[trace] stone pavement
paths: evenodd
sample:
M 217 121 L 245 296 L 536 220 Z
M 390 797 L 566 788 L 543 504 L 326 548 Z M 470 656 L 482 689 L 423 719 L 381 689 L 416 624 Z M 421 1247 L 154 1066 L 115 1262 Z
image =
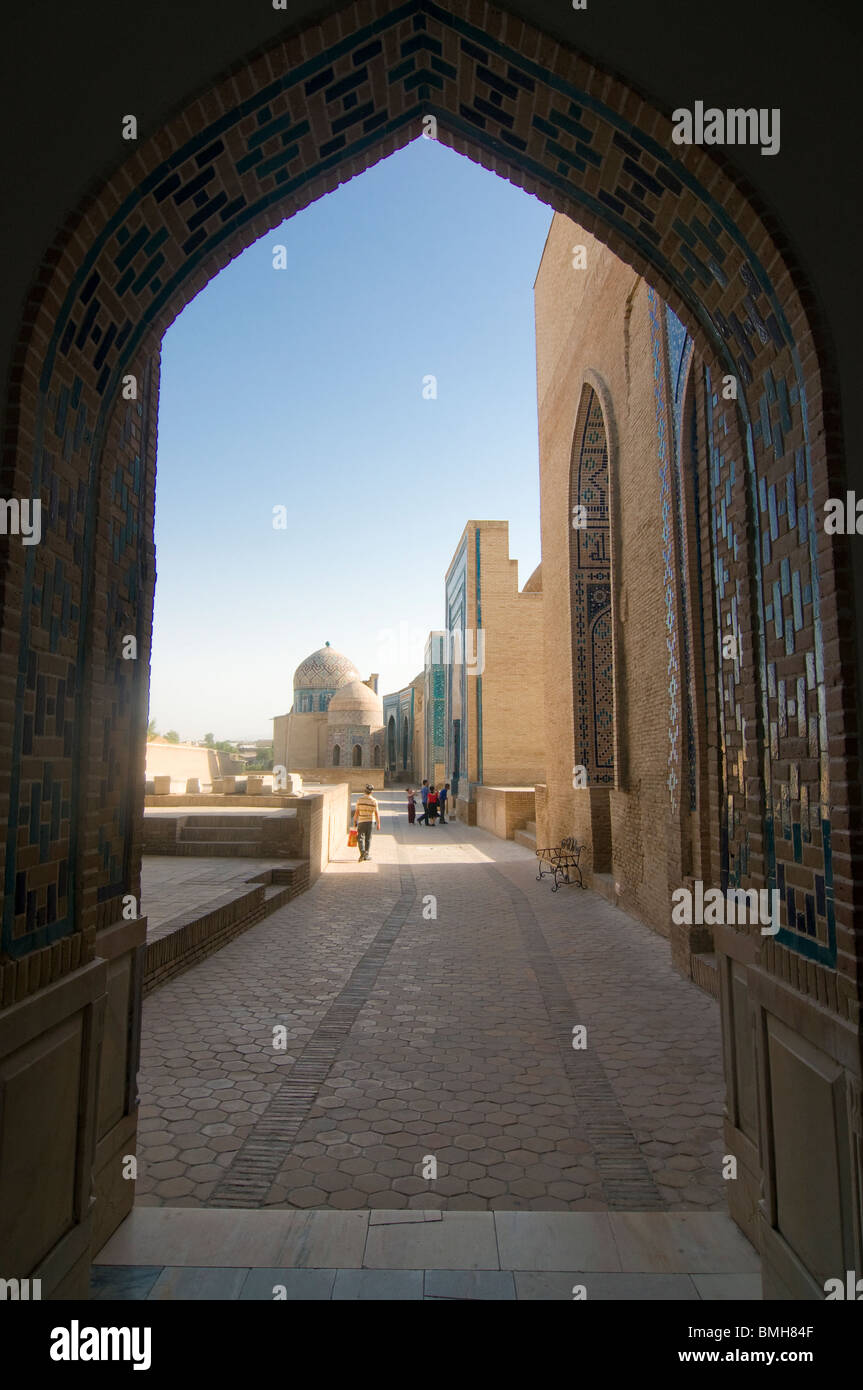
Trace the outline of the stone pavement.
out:
M 154 1210 L 137 1208 L 103 1248 L 92 1271 L 91 1296 L 98 1300 L 432 1300 L 760 1300 L 761 1286 L 758 1256 L 725 1213 L 618 1213 L 385 1211 L 185 1210 L 164 1207 Z
M 142 1206 L 188 1207 L 581 1211 L 724 1211 L 720 1031 L 717 1002 L 671 970 L 668 943 L 596 895 L 572 886 L 554 894 L 536 879 L 532 852 L 460 823 L 431 828 L 407 825 L 401 793 L 381 793 L 384 829 L 373 841 L 373 860 L 362 865 L 348 848 L 310 890 L 213 955 L 144 1000 L 137 1200 Z M 573 1028 L 587 1027 L 586 1049 L 573 1049 Z
M 147 941 L 157 940 L 172 929 L 172 920 L 195 909 L 202 909 L 224 897 L 230 890 L 244 890 L 250 881 L 270 869 L 284 867 L 284 860 L 253 858 L 213 858 L 166 855 L 142 855 L 141 886 L 142 915 L 147 917 Z

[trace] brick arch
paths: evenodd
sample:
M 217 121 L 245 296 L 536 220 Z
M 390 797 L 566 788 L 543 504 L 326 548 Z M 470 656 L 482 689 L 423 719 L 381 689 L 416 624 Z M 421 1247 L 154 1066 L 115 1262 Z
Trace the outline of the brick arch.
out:
M 764 636 L 751 668 L 764 723 L 766 780 L 775 792 L 770 766 L 783 767 L 787 721 L 769 679 L 771 644 L 765 616 L 782 562 L 774 536 L 778 489 L 794 489 L 794 514 L 814 517 L 838 481 L 829 479 L 821 362 L 796 274 L 782 245 L 714 154 L 672 145 L 669 119 L 626 85 L 517 20 L 473 0 L 357 4 L 237 67 L 145 141 L 73 217 L 48 253 L 27 306 L 13 376 L 4 458 L 4 495 L 43 497 L 46 539 L 39 548 L 10 550 L 2 654 L 5 689 L 16 694 L 12 736 L 3 773 L 9 774 L 3 951 L 16 957 L 40 948 L 50 952 L 42 983 L 60 966 L 52 943 L 74 931 L 83 932 L 82 960 L 92 950 L 94 926 L 110 917 L 137 874 L 135 777 L 145 719 L 146 684 L 142 671 L 116 656 L 120 635 L 135 632 L 142 655 L 149 650 L 153 580 L 152 527 L 159 340 L 180 309 L 229 261 L 279 222 L 420 134 L 424 115 L 437 118 L 439 139 L 570 215 L 649 280 L 691 332 L 715 384 L 731 373 L 742 383 L 734 421 L 745 446 L 733 478 L 717 480 L 714 491 L 732 489 L 727 511 L 747 514 L 758 562 L 754 599 Z M 794 546 L 796 592 L 811 594 L 805 621 L 783 633 L 783 658 L 814 692 L 818 772 L 812 791 L 826 816 L 830 797 L 824 658 L 843 663 L 844 709 L 852 709 L 851 657 L 839 649 L 833 542 L 811 524 Z M 850 880 L 848 842 L 833 838 L 833 864 Z M 770 882 L 775 866 L 767 808 L 762 873 Z M 123 401 L 122 382 L 130 372 L 138 379 L 138 400 Z

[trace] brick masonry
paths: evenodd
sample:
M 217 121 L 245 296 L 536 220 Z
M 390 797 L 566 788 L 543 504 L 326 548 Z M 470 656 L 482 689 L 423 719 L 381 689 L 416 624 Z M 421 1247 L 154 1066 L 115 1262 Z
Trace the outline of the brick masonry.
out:
M 308 864 L 284 871 L 282 877 L 285 881 L 278 892 L 267 896 L 263 885 L 240 895 L 227 895 L 217 904 L 172 920 L 158 938 L 147 943 L 143 987 L 146 994 L 206 958 L 246 931 L 309 887 Z
M 741 816 L 748 824 L 750 873 L 771 877 L 796 839 L 791 811 L 806 786 L 809 824 L 829 809 L 835 965 L 857 991 L 857 939 L 854 933 L 851 814 L 860 792 L 846 768 L 856 753 L 849 642 L 839 636 L 848 597 L 845 544 L 811 524 L 839 483 L 832 414 L 824 409 L 822 368 L 793 271 L 773 237 L 714 158 L 703 149 L 672 146 L 669 123 L 616 82 L 512 18 L 477 5 L 363 3 L 241 66 L 140 146 L 59 235 L 27 305 L 12 386 L 10 425 L 4 440 L 4 488 L 12 495 L 43 497 L 47 542 L 37 548 L 6 550 L 1 696 L 12 727 L 0 787 L 11 828 L 5 846 L 4 961 L 15 969 L 14 991 L 63 972 L 65 957 L 52 946 L 80 932 L 84 959 L 93 953 L 95 927 L 115 916 L 121 893 L 136 890 L 140 791 L 134 771 L 142 751 L 144 695 L 154 573 L 152 538 L 159 338 L 184 303 L 236 253 L 291 213 L 419 133 L 423 113 L 437 114 L 441 139 L 566 211 L 653 284 L 690 330 L 714 381 L 733 372 L 743 384 L 740 410 L 753 429 L 751 465 L 764 515 L 747 517 L 749 544 L 770 531 L 793 457 L 798 509 L 812 515 L 804 540 L 779 539 L 764 562 L 759 605 L 785 584 L 782 563 L 793 547 L 800 592 L 811 589 L 813 603 L 798 628 L 796 610 L 774 614 L 782 642 L 767 629 L 765 661 L 748 666 L 738 702 L 771 745 L 768 810 L 752 816 L 760 794 L 755 766 Z M 788 691 L 809 678 L 806 653 L 815 663 L 818 748 L 812 780 L 786 726 Z M 819 866 L 806 866 L 801 849 L 792 866 L 805 900 Z M 34 978 L 22 986 L 16 962 L 46 949 Z M 138 635 L 140 661 L 123 662 L 119 640 L 129 631 Z M 730 510 L 746 506 L 743 461 L 739 457 Z M 799 946 L 797 928 L 771 949 L 778 955 Z M 137 402 L 122 399 L 123 380 L 137 376 Z M 815 837 L 806 855 L 822 853 Z

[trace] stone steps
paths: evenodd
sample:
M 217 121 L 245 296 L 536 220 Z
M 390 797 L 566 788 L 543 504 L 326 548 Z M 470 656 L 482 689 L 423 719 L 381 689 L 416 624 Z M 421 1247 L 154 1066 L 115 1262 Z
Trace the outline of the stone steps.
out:
M 191 841 L 177 840 L 171 851 L 179 856 L 257 858 L 273 859 L 281 857 L 282 853 L 276 844 L 256 840 L 210 841 L 195 840 Z
M 535 823 L 529 823 L 526 827 L 515 831 L 513 837 L 514 842 L 527 848 L 535 851 L 537 847 Z
M 187 817 L 186 829 L 194 828 L 227 830 L 231 831 L 238 829 L 259 828 L 261 824 L 261 816 L 253 814 L 246 815 L 240 814 L 232 814 L 228 815 L 213 813 L 215 814 L 196 814 L 192 817 Z
M 179 833 L 179 839 L 181 843 L 211 843 L 215 842 L 238 843 L 254 843 L 260 840 L 262 833 L 260 826 L 251 825 L 238 827 L 245 833 L 240 834 L 236 827 L 207 826 L 201 827 L 196 826 L 184 826 Z

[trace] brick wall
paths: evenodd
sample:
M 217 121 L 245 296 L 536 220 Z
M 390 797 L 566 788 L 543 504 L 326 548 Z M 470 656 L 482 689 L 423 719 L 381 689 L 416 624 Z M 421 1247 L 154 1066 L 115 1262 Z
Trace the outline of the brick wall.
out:
M 613 875 L 622 888 L 621 903 L 664 934 L 669 931 L 667 758 L 668 754 L 668 686 L 661 522 L 652 362 L 646 286 L 589 234 L 560 216 L 552 224 L 536 283 L 537 348 L 544 608 L 547 844 L 572 834 L 586 844 L 583 866 L 592 871 L 593 826 L 598 812 L 591 802 L 605 795 L 609 803 Z M 594 389 L 602 406 L 609 446 L 615 693 L 615 785 L 607 792 L 573 788 L 575 753 L 569 572 L 572 529 L 570 482 L 576 424 L 585 388 Z M 587 269 L 573 268 L 573 245 L 585 245 Z

